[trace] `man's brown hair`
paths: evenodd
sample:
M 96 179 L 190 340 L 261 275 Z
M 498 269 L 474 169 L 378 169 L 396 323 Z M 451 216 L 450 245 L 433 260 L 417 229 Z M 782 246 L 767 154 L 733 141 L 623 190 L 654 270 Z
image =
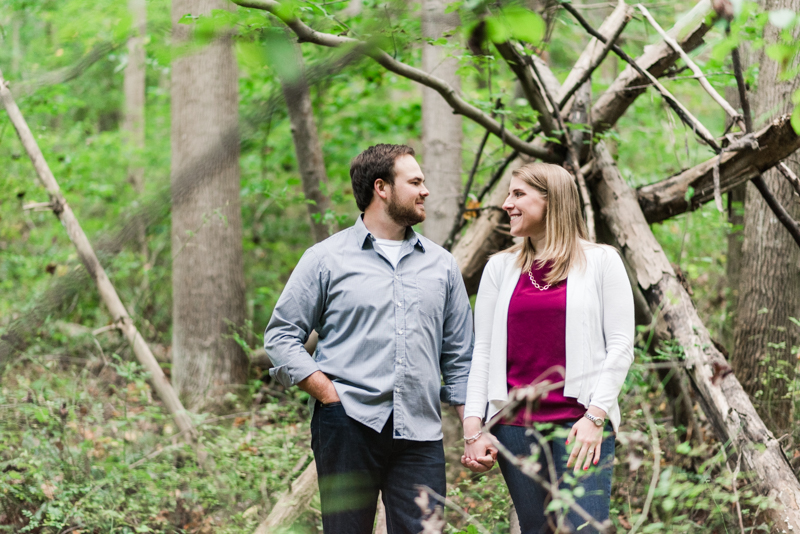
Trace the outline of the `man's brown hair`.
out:
M 377 179 L 382 179 L 390 185 L 394 185 L 395 171 L 394 167 L 396 159 L 405 155 L 415 156 L 414 149 L 406 145 L 378 144 L 368 148 L 351 161 L 350 172 L 352 188 L 358 209 L 363 213 L 372 200 L 374 184 Z

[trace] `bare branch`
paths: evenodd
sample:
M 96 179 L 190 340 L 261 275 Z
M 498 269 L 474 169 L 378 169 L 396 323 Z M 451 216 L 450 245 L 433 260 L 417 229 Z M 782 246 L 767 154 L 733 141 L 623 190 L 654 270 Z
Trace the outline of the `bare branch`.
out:
M 612 13 L 601 25 L 598 32 L 607 37 L 608 41 L 600 48 L 597 38 L 592 39 L 573 67 L 558 94 L 559 108 L 566 113 L 565 106 L 574 93 L 589 79 L 594 71 L 602 62 L 632 17 L 632 10 L 625 4 L 624 0 L 620 0 L 616 8 Z
M 373 44 L 348 37 L 334 35 L 316 31 L 308 26 L 274 0 L 233 0 L 240 6 L 264 10 L 270 12 L 282 21 L 297 35 L 300 42 L 308 42 L 328 47 L 338 47 L 347 46 L 354 47 L 356 51 L 371 58 L 388 70 L 416 82 L 436 90 L 452 108 L 454 112 L 469 118 L 489 131 L 519 152 L 544 161 L 553 162 L 561 161 L 558 155 L 544 147 L 527 142 L 503 128 L 501 124 L 490 116 L 461 98 L 449 84 L 440 79 L 397 60 Z
M 525 59 L 521 56 L 512 43 L 508 41 L 501 43 L 496 43 L 495 47 L 515 74 L 531 107 L 539 113 L 539 122 L 545 135 L 552 138 L 555 126 L 551 112 L 544 97 L 526 64 Z
M 679 45 L 676 40 L 668 35 L 642 4 L 636 6 L 659 34 L 681 57 L 686 64 L 692 71 L 699 81 L 701 85 L 706 91 L 740 127 L 744 132 L 746 128 L 743 118 L 710 84 L 700 68 Z
M 65 83 L 77 78 L 93 65 L 105 57 L 120 45 L 110 42 L 103 42 L 93 47 L 88 54 L 87 54 L 72 65 L 54 70 L 42 75 L 35 79 L 15 84 L 15 93 L 19 96 L 27 96 L 35 92 L 42 87 Z
M 684 123 L 696 133 L 700 139 L 717 152 L 719 152 L 719 146 L 712 135 L 699 120 L 694 117 L 652 74 L 638 65 L 635 60 L 616 45 L 612 44 L 611 49 L 616 54 L 625 61 L 629 63 L 639 74 L 649 80 L 668 104 Z M 604 43 L 609 42 L 606 38 L 597 32 L 582 16 L 576 9 L 569 4 L 562 2 L 561 6 L 571 14 L 583 26 L 586 31 L 599 40 Z
M 564 141 L 567 151 L 567 156 L 569 165 L 572 169 L 578 183 L 578 187 L 583 205 L 584 215 L 588 233 L 589 241 L 596 242 L 594 215 L 589 194 L 584 177 L 581 170 L 578 155 L 572 143 L 571 135 L 566 126 L 562 118 L 558 107 L 549 91 L 545 86 L 544 91 L 547 98 L 554 110 L 553 114 L 563 134 Z M 538 77 L 541 77 L 535 63 L 531 62 L 531 66 Z
M 800 180 L 792 170 L 783 162 L 782 162 L 777 165 L 778 170 L 789 182 L 793 188 L 795 193 L 800 197 Z

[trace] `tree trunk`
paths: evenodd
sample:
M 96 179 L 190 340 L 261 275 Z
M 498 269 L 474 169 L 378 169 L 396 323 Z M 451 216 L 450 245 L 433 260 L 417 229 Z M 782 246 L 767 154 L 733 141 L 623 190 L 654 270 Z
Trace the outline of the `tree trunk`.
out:
M 728 292 L 726 303 L 726 310 L 730 317 L 735 319 L 735 312 L 738 305 L 738 294 L 742 260 L 742 250 L 744 218 L 743 214 L 746 186 L 746 182 L 731 189 L 727 195 L 727 201 L 728 221 L 731 226 L 727 238 L 726 273 Z M 733 321 L 726 321 L 722 337 L 722 342 L 724 346 L 733 348 Z M 737 109 L 741 108 L 737 87 L 728 87 L 725 91 L 725 98 Z M 731 119 L 726 120 L 726 126 L 730 125 Z M 743 48 L 740 42 L 740 49 Z M 746 58 L 746 54 L 741 54 Z
M 295 45 L 295 52 L 298 74 L 295 80 L 282 79 L 281 84 L 289 115 L 293 140 L 304 192 L 306 199 L 312 201 L 307 207 L 311 221 L 312 231 L 315 242 L 319 242 L 331 235 L 323 218 L 330 205 L 330 199 L 320 190 L 320 184 L 328 181 L 321 147 L 315 122 L 309 89 L 305 75 L 304 63 L 299 45 Z
M 241 216 L 240 207 L 239 142 L 236 133 L 238 122 L 238 71 L 230 36 L 222 35 L 198 52 L 175 60 L 172 70 L 172 170 L 173 200 L 172 217 L 173 293 L 173 381 L 189 407 L 199 407 L 246 380 L 248 361 L 244 351 L 231 336 L 244 323 L 245 311 Z M 185 14 L 206 15 L 213 9 L 230 9 L 230 4 L 221 0 L 174 0 L 172 7 L 173 40 L 179 44 L 191 38 L 191 26 L 177 23 Z M 197 186 L 186 194 L 181 194 L 176 180 L 194 164 Z M 206 158 L 212 150 L 218 157 Z
M 129 0 L 129 7 L 133 20 L 133 33 L 128 42 L 128 61 L 124 75 L 124 97 L 125 95 L 123 125 L 124 139 L 128 156 L 128 179 L 139 197 L 144 193 L 144 167 L 142 159 L 142 155 L 145 145 L 145 53 L 144 42 L 146 34 L 146 5 L 145 0 Z M 143 257 L 147 259 L 147 248 L 144 223 L 139 222 L 136 229 L 138 244 Z
M 683 349 L 684 357 L 682 361 L 717 437 L 721 443 L 730 443 L 741 457 L 743 472 L 752 472 L 754 481 L 762 493 L 775 499 L 784 508 L 764 512 L 773 525 L 773 532 L 800 529 L 800 485 L 778 442 L 765 426 L 734 374 L 724 375 L 725 360 L 715 347 L 688 294 L 677 278 L 663 250 L 653 235 L 638 204 L 634 190 L 626 184 L 602 142 L 595 149 L 598 172 L 603 179 L 592 180 L 593 193 L 600 207 L 600 214 L 611 231 L 626 261 L 632 268 L 638 285 L 648 302 L 653 313 L 658 315 L 657 331 L 660 338 L 673 338 Z
M 732 360 L 734 369 L 746 390 L 751 395 L 761 415 L 776 433 L 790 432 L 793 420 L 793 400 L 787 396 L 796 373 L 797 361 L 791 348 L 800 345 L 800 330 L 788 317 L 800 317 L 800 250 L 753 185 L 748 184 L 745 201 L 744 232 L 741 275 L 734 333 L 735 343 Z M 784 82 L 779 81 L 780 66 L 765 55 L 763 47 L 757 60 L 760 67 L 758 87 L 752 100 L 755 118 L 770 113 L 785 113 L 791 110 L 791 95 L 800 85 L 800 77 Z M 795 220 L 800 219 L 800 209 L 789 184 L 776 170 L 764 173 L 764 179 L 777 198 Z M 800 0 L 768 0 L 760 3 L 765 11 L 781 9 L 800 10 Z M 768 23 L 764 30 L 766 43 L 779 42 L 780 30 Z M 800 171 L 800 166 L 786 161 L 795 172 Z M 795 28 L 795 39 L 800 32 Z
M 426 179 L 425 185 L 431 193 L 426 202 L 426 220 L 424 224 L 424 235 L 440 245 L 446 240 L 459 211 L 462 183 L 462 117 L 455 114 L 438 92 L 423 86 L 422 93 L 422 166 Z M 446 0 L 422 0 L 422 27 L 423 39 L 439 39 L 444 32 L 454 30 L 459 24 L 458 14 L 454 13 L 445 15 Z M 422 70 L 440 78 L 450 84 L 456 91 L 460 91 L 460 76 L 456 73 L 458 62 L 455 58 L 447 58 L 444 47 L 428 44 L 423 41 L 422 60 Z

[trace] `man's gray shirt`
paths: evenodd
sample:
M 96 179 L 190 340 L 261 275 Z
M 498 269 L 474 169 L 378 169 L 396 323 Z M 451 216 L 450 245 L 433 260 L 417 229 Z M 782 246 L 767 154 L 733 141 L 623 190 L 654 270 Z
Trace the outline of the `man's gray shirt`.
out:
M 348 416 L 378 432 L 382 430 L 393 411 L 394 438 L 428 441 L 442 439 L 440 400 L 453 405 L 464 405 L 473 344 L 472 316 L 467 294 L 455 259 L 446 250 L 408 228 L 395 270 L 359 217 L 354 226 L 336 234 L 306 251 L 293 272 L 279 299 L 265 333 L 265 348 L 274 366 L 269 373 L 285 386 L 295 385 L 319 369 L 332 380 Z M 302 346 L 313 329 L 320 335 L 313 359 Z

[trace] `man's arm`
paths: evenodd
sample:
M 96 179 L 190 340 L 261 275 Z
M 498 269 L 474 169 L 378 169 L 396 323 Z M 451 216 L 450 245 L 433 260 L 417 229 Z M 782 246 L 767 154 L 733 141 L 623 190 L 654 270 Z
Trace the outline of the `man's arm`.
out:
M 328 404 L 341 401 L 332 382 L 325 374 L 320 371 L 316 371 L 306 378 L 297 383 L 298 387 L 312 396 L 324 404 Z M 463 405 L 461 413 L 463 417 Z
M 313 249 L 309 249 L 299 261 L 284 289 L 276 305 L 264 335 L 264 347 L 274 366 L 269 373 L 284 386 L 298 385 L 320 371 L 317 364 L 303 345 L 319 322 L 323 312 L 325 298 L 328 272 Z M 318 392 L 324 395 L 327 389 L 324 385 Z M 323 374 L 319 373 L 324 379 L 330 382 Z
M 464 418 L 464 406 L 462 403 L 461 405 L 457 405 L 453 406 L 463 426 Z
M 444 383 L 441 394 L 441 400 L 460 409 L 459 416 L 463 418 L 464 404 L 466 400 L 466 389 L 469 372 L 474 340 L 472 314 L 466 289 L 455 259 L 451 255 L 451 273 L 448 292 L 445 303 L 441 354 L 440 365 Z

